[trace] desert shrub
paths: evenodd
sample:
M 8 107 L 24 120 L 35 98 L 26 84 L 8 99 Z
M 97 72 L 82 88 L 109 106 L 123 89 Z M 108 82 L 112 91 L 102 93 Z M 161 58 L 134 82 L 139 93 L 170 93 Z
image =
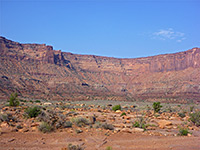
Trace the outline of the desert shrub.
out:
M 16 121 L 16 118 L 11 115 L 13 114 L 0 114 L 0 122 L 7 122 L 14 121 L 12 122 Z
M 182 136 L 187 136 L 189 132 L 188 129 L 184 128 L 180 128 L 179 131 L 179 135 Z
M 69 150 L 84 150 L 84 148 L 78 145 L 75 145 L 69 144 L 67 148 Z
M 101 127 L 107 130 L 114 130 L 114 128 L 112 124 L 103 123 L 101 126 L 103 126 Z
M 63 112 L 58 112 L 57 117 L 58 115 L 59 120 L 63 120 L 64 121 L 66 117 L 66 116 L 61 113 Z
M 71 109 L 72 107 L 72 105 L 68 105 L 70 104 L 66 105 L 65 106 L 66 109 Z
M 148 105 L 146 105 L 146 110 L 149 111 L 151 110 L 151 107 Z
M 157 127 L 157 125 L 153 124 L 147 124 L 144 126 L 149 127 Z
M 137 121 L 136 120 L 133 124 L 133 127 L 140 127 L 140 123 Z
M 65 105 L 61 105 L 59 106 L 61 110 L 63 110 L 67 108 Z
M 60 120 L 55 124 L 57 125 L 55 125 L 57 129 L 60 128 L 68 128 L 72 127 L 72 122 L 70 121 L 60 121 Z
M 170 113 L 174 111 L 172 107 L 170 106 L 166 106 L 165 110 L 163 111 L 165 112 L 169 112 Z
M 155 113 L 159 112 L 162 107 L 163 106 L 159 103 L 161 102 L 154 102 L 153 105 L 154 112 L 157 112 Z
M 123 116 L 127 114 L 124 112 L 119 116 Z
M 41 112 L 39 107 L 37 106 L 33 106 L 35 107 L 30 107 L 25 110 L 25 116 L 30 117 L 28 118 L 33 118 L 38 116 Z
M 26 103 L 28 101 L 20 99 L 19 101 L 22 102 Z
M 18 95 L 17 93 L 13 93 L 10 95 L 9 106 L 19 106 L 20 103 L 19 102 L 18 97 L 17 99 Z
M 49 124 L 46 122 L 42 122 L 39 126 L 39 130 L 44 133 L 50 132 L 53 131 L 53 127 Z
M 197 126 L 200 126 L 200 111 L 193 113 L 190 114 L 190 119 L 189 120 Z
M 66 121 L 63 126 L 64 128 L 68 128 L 72 127 L 72 122 L 70 121 Z
M 36 100 L 35 103 L 41 103 L 41 101 L 40 100 Z
M 46 111 L 42 110 L 40 114 L 38 115 L 37 120 L 42 122 L 46 122 L 51 125 L 53 126 L 57 121 L 58 119 L 56 113 L 54 111 L 47 109 Z
M 6 114 L 0 114 L 0 122 L 5 122 L 3 121 L 8 122 L 9 120 L 8 115 Z
M 138 120 L 133 123 L 133 127 L 141 128 L 145 130 L 146 130 L 146 122 L 144 118 L 142 117 L 140 117 L 137 119 Z
M 89 121 L 85 118 L 81 117 L 76 117 L 78 118 L 72 118 L 72 120 L 71 121 L 77 125 L 79 127 L 86 126 L 84 125 L 89 125 Z
M 184 112 L 182 113 L 178 113 L 178 115 L 182 118 L 184 118 L 186 116 Z
M 193 112 L 194 108 L 194 106 L 191 106 L 190 108 L 190 112 Z
M 37 116 L 37 120 L 40 121 L 47 122 L 50 118 L 45 111 L 41 111 L 41 113 Z
M 112 110 L 116 111 L 117 110 L 121 110 L 121 105 L 116 105 L 112 107 Z
M 106 149 L 107 150 L 112 150 L 112 147 L 111 146 L 107 146 Z
M 94 128 L 101 128 L 102 126 L 101 122 L 97 121 L 96 123 L 95 121 Z

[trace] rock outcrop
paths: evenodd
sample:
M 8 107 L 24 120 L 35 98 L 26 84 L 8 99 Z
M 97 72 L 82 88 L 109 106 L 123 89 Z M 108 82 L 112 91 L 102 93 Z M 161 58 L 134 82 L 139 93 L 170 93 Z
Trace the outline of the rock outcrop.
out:
M 200 48 L 194 48 L 187 51 L 173 54 L 169 54 L 133 59 L 122 59 L 89 55 L 80 55 L 54 50 L 52 46 L 48 46 L 44 44 L 22 44 L 0 37 L 0 99 L 6 99 L 12 92 L 16 91 L 24 98 L 44 99 L 59 100 L 78 100 L 101 99 L 124 100 L 152 100 L 157 99 L 172 102 L 177 102 L 200 101 Z

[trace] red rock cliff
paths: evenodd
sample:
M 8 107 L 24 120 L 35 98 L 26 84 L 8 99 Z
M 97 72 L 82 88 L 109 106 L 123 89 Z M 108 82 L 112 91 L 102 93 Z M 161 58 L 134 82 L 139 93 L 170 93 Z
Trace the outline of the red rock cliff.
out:
M 157 98 L 167 101 L 189 101 L 191 100 L 198 101 L 200 96 L 200 49 L 196 48 L 183 52 L 172 54 L 168 54 L 142 58 L 132 59 L 121 59 L 89 55 L 80 55 L 53 50 L 53 46 L 47 46 L 44 44 L 22 44 L 8 40 L 4 37 L 0 37 L 0 70 L 0 93 L 1 97 L 7 97 L 12 91 L 17 91 L 24 97 L 54 99 L 105 99 L 128 100 L 151 100 Z

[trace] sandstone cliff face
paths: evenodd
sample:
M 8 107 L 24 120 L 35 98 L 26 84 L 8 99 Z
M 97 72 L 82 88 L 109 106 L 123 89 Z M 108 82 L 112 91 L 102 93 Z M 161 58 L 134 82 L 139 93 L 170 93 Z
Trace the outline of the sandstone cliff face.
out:
M 133 59 L 121 59 L 89 55 L 80 55 L 53 50 L 53 46 L 47 46 L 44 44 L 22 44 L 8 40 L 4 37 L 0 37 L 0 98 L 7 98 L 11 92 L 16 91 L 20 93 L 22 97 L 45 99 L 66 100 L 108 99 L 125 100 L 152 100 L 156 98 L 171 101 L 182 101 L 191 100 L 198 101 L 200 97 L 200 48 L 196 48 L 183 52 L 172 54 L 161 55 L 149 57 Z

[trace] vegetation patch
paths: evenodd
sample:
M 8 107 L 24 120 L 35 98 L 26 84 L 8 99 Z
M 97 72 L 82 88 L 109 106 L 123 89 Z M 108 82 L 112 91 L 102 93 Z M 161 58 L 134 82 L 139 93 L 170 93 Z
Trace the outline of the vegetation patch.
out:
M 184 112 L 180 113 L 178 113 L 179 117 L 184 118 L 186 116 Z
M 121 110 L 121 105 L 116 105 L 112 107 L 112 110 L 117 111 L 117 110 Z
M 158 113 L 161 109 L 162 108 L 162 104 L 161 106 L 160 102 L 154 102 L 153 105 L 154 112 Z
M 107 150 L 112 150 L 112 147 L 111 146 L 107 146 L 106 149 Z
M 30 118 L 34 118 L 38 116 L 41 112 L 39 107 L 37 106 L 33 106 L 35 107 L 30 107 L 25 110 L 25 116 L 29 117 Z
M 17 97 L 18 97 L 18 94 L 17 93 L 13 93 L 10 95 L 9 106 L 13 106 L 14 107 L 19 106 L 20 103 Z
M 189 132 L 188 129 L 184 128 L 180 128 L 179 131 L 179 135 L 182 136 L 187 136 Z
M 104 123 L 102 124 L 102 128 L 103 128 L 107 130 L 114 130 L 114 128 L 112 124 Z
M 86 126 L 84 125 L 89 125 L 89 121 L 85 118 L 81 117 L 76 117 L 78 118 L 72 118 L 72 120 L 71 121 L 77 125 L 79 127 Z
M 145 130 L 146 130 L 147 124 L 146 126 L 146 122 L 144 118 L 145 117 L 140 117 L 137 119 L 138 120 L 133 123 L 133 127 L 141 128 Z
M 84 150 L 84 148 L 78 145 L 69 144 L 67 148 L 69 150 Z
M 96 123 L 95 121 L 94 128 L 101 128 L 102 126 L 101 122 L 97 121 Z
M 189 119 L 192 123 L 198 127 L 199 125 L 200 127 L 200 111 L 193 113 L 190 114 L 190 119 Z
M 0 114 L 0 122 L 11 122 L 9 121 L 15 122 L 16 120 L 15 116 L 14 118 L 12 114 Z
M 71 128 L 72 126 L 72 122 L 70 121 L 61 120 L 63 121 L 59 121 L 56 123 L 56 127 L 57 129 L 60 128 Z
M 46 122 L 42 122 L 39 126 L 39 131 L 44 132 L 42 133 L 47 133 L 53 131 L 53 127 L 49 124 Z
M 36 100 L 35 103 L 41 103 L 41 101 L 40 100 Z
M 123 116 L 127 114 L 124 112 L 119 116 Z

